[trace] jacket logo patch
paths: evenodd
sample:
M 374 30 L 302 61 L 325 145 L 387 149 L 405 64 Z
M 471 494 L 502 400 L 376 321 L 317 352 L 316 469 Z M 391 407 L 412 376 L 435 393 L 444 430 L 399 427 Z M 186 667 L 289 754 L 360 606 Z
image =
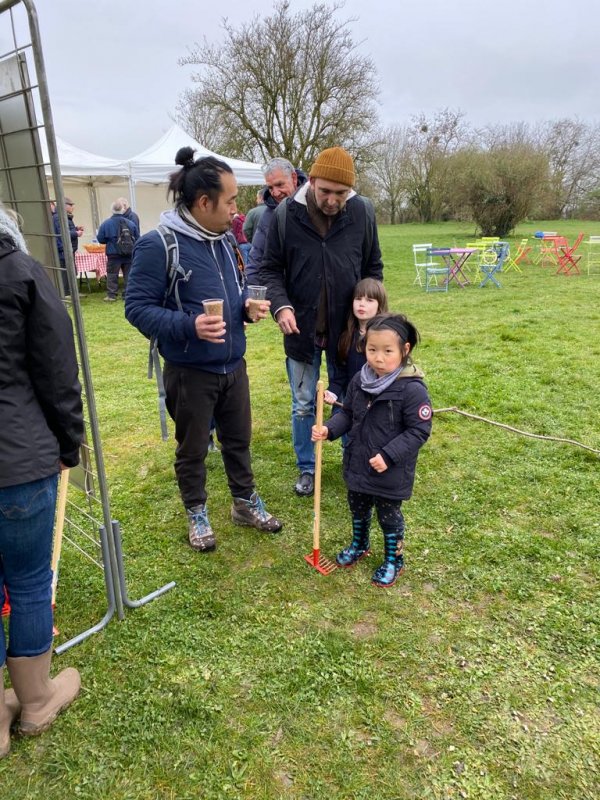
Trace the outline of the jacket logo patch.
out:
M 432 415 L 432 410 L 430 406 L 425 404 L 420 407 L 418 411 L 418 415 L 420 419 L 426 421 L 430 419 Z

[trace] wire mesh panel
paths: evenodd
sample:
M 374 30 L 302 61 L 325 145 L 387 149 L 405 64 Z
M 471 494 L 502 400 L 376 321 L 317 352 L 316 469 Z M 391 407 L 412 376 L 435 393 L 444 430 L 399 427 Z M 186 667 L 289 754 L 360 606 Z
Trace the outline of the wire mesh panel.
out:
M 89 626 L 79 633 L 61 631 L 61 637 L 71 636 L 55 649 L 59 653 L 103 628 L 115 614 L 123 619 L 125 607 L 135 607 L 151 600 L 174 586 L 172 582 L 139 600 L 130 600 L 127 594 L 119 524 L 111 516 L 106 475 L 82 314 L 79 299 L 73 249 L 70 245 L 69 222 L 67 216 L 35 7 L 30 0 L 0 0 L 0 199 L 20 215 L 23 233 L 32 256 L 45 266 L 66 304 L 72 319 L 84 400 L 85 434 L 79 467 L 71 471 L 63 537 L 66 546 L 62 562 L 57 618 L 60 624 L 61 603 L 77 608 L 77 622 Z M 51 174 L 55 197 L 49 198 L 46 171 Z M 63 259 L 59 259 L 58 236 L 64 244 Z M 53 218 L 51 201 L 55 203 L 58 232 Z M 50 154 L 46 163 L 42 156 L 43 152 Z

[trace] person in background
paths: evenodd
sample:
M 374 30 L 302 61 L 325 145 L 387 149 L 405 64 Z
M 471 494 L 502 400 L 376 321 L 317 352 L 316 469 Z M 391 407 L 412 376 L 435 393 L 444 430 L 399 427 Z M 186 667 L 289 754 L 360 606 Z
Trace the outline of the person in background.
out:
M 116 200 L 111 206 L 112 216 L 100 224 L 97 234 L 97 241 L 106 245 L 107 267 L 107 296 L 104 298 L 105 302 L 113 302 L 117 301 L 119 282 L 119 273 L 123 273 L 123 297 L 125 296 L 132 257 L 134 243 L 139 237 L 139 230 L 136 224 L 125 217 L 125 208 L 120 200 Z
M 55 233 L 63 284 L 63 288 L 65 296 L 70 296 L 70 291 L 67 276 L 64 249 L 60 228 L 60 224 L 56 204 L 52 201 L 51 206 L 53 227 Z M 65 206 L 69 228 L 70 244 L 73 254 L 73 256 L 78 249 L 79 238 L 83 235 L 84 230 L 83 226 L 76 226 L 74 222 L 74 203 L 69 197 L 65 197 Z
M 252 239 L 252 245 L 246 269 L 247 280 L 249 285 L 260 284 L 259 273 L 265 249 L 267 233 L 269 229 L 271 220 L 277 206 L 284 200 L 292 196 L 298 187 L 306 183 L 306 174 L 295 167 L 285 158 L 275 158 L 265 164 L 262 169 L 267 187 L 263 194 L 263 200 L 265 208 Z
M 231 229 L 236 241 L 244 262 L 244 264 L 247 264 L 249 252 L 250 252 L 250 245 L 243 231 L 243 224 L 245 220 L 245 214 L 238 213 L 233 217 Z
M 364 278 L 382 279 L 383 268 L 373 207 L 368 200 L 357 195 L 353 189 L 355 174 L 353 159 L 343 148 L 335 147 L 320 152 L 311 169 L 309 181 L 276 208 L 267 236 L 267 242 L 259 273 L 259 283 L 268 287 L 267 297 L 271 302 L 271 312 L 284 336 L 287 374 L 292 396 L 292 432 L 298 475 L 294 488 L 299 496 L 313 495 L 315 460 L 311 429 L 314 423 L 316 388 L 323 354 L 325 354 L 329 375 L 333 374 L 339 339 L 347 319 L 355 284 Z
M 67 707 L 80 691 L 80 675 L 74 668 L 63 669 L 54 680 L 50 678 L 53 633 L 51 556 L 58 476 L 61 469 L 77 465 L 84 428 L 81 395 L 71 321 L 43 266 L 30 257 L 14 215 L 0 204 L 0 317 L 3 326 L 0 341 L 0 539 L 0 609 L 4 603 L 6 586 L 11 604 L 7 640 L 0 621 L 0 758 L 10 751 L 10 725 L 16 718 L 21 735 L 36 735 L 47 729 L 61 710 Z M 5 691 L 3 677 L 5 663 L 14 689 Z
M 370 552 L 370 525 L 374 505 L 384 537 L 385 554 L 384 561 L 374 572 L 371 582 L 380 587 L 391 587 L 404 569 L 403 547 L 405 526 L 400 504 L 411 497 L 419 450 L 431 435 L 432 409 L 422 373 L 412 362 L 410 356 L 419 339 L 418 331 L 403 315 L 385 314 L 374 317 L 367 323 L 365 337 L 366 363 L 350 382 L 342 410 L 331 417 L 325 425 L 312 427 L 312 441 L 335 439 L 349 431 L 348 442 L 344 450 L 344 479 L 348 489 L 348 503 L 352 518 L 352 543 L 337 555 L 336 561 L 340 567 L 351 567 Z
M 128 198 L 122 197 L 117 199 L 117 202 L 121 204 L 124 209 L 123 214 L 124 218 L 132 222 L 136 225 L 138 232 L 140 236 L 141 232 L 140 222 L 138 214 L 131 209 Z
M 331 405 L 343 396 L 352 377 L 359 371 L 366 362 L 366 358 L 364 350 L 364 339 L 367 322 L 374 317 L 388 311 L 388 302 L 386 290 L 381 282 L 371 278 L 365 278 L 357 283 L 353 293 L 352 308 L 348 316 L 346 328 L 339 338 L 337 354 L 332 378 L 327 389 L 324 394 L 324 401 Z
M 173 292 L 169 293 L 164 244 L 157 230 L 142 236 L 136 245 L 125 305 L 126 318 L 147 337 L 156 339 L 160 353 L 165 360 L 164 377 L 167 410 L 174 421 L 177 444 L 175 470 L 181 496 L 188 520 L 188 541 L 194 550 L 207 552 L 216 549 L 216 538 L 208 517 L 205 462 L 208 450 L 211 419 L 215 418 L 223 462 L 232 498 L 231 517 L 234 523 L 249 526 L 268 533 L 277 533 L 284 524 L 268 512 L 256 489 L 250 458 L 251 416 L 249 385 L 244 357 L 246 346 L 244 323 L 254 321 L 248 314 L 250 302 L 242 273 L 227 237 L 236 211 L 237 184 L 231 168 L 213 156 L 194 160 L 192 148 L 184 147 L 177 152 L 175 162 L 181 167 L 171 175 L 170 187 L 176 207 L 162 214 L 160 220 L 177 238 L 182 273 Z M 205 310 L 203 301 L 216 301 L 220 314 Z M 269 306 L 267 301 L 258 308 L 258 319 L 266 318 Z
M 256 193 L 256 205 L 247 212 L 243 225 L 243 231 L 246 238 L 249 243 L 252 243 L 253 237 L 259 222 L 266 208 L 264 202 L 263 193 L 268 187 L 264 186 Z

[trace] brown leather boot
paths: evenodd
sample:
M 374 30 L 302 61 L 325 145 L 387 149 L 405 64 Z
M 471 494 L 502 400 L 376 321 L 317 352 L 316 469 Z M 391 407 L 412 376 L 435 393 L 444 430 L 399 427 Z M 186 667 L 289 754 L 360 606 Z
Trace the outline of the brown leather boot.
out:
M 13 722 L 19 714 L 20 710 L 20 705 L 13 690 L 4 690 L 3 673 L 4 664 L 0 668 L 0 759 L 8 754 L 10 750 L 10 729 Z
M 21 734 L 31 736 L 40 734 L 50 726 L 61 711 L 70 705 L 79 693 L 81 684 L 79 672 L 73 668 L 68 668 L 59 673 L 56 678 L 50 679 L 49 675 L 52 652 L 51 648 L 42 655 L 31 657 L 8 657 L 6 663 L 15 693 L 21 704 L 21 712 L 19 730 Z

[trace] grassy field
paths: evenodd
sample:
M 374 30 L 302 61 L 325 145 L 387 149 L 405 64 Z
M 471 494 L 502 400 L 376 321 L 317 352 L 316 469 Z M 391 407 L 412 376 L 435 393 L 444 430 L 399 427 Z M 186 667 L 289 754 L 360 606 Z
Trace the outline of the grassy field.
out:
M 407 525 L 406 572 L 391 590 L 375 589 L 369 582 L 382 550 L 381 534 L 375 525 L 372 556 L 353 569 L 322 577 L 302 560 L 311 547 L 312 502 L 292 494 L 296 472 L 290 440 L 289 398 L 279 333 L 271 321 L 249 328 L 247 358 L 253 394 L 253 455 L 258 486 L 270 509 L 286 521 L 282 536 L 271 537 L 233 526 L 220 455 L 209 455 L 209 510 L 219 543 L 216 554 L 197 555 L 186 545 L 186 526 L 172 471 L 173 441 L 160 441 L 154 384 L 145 379 L 147 342 L 124 321 L 121 304 L 105 304 L 98 292 L 83 301 L 114 518 L 122 523 L 130 595 L 137 597 L 174 578 L 178 588 L 57 658 L 54 666 L 78 666 L 84 679 L 82 697 L 45 735 L 35 740 L 15 740 L 10 756 L 0 762 L 1 800 L 95 798 L 127 800 L 224 799 L 383 800 L 467 798 L 482 800 L 593 800 L 600 795 L 600 716 L 598 712 L 599 456 L 569 445 L 531 439 L 452 414 L 439 414 L 419 461 L 414 497 L 404 507 Z M 447 294 L 427 294 L 413 283 L 411 243 L 462 244 L 474 236 L 472 224 L 386 226 L 380 232 L 392 309 L 405 312 L 419 327 L 423 341 L 414 358 L 424 369 L 435 408 L 454 406 L 534 433 L 570 438 L 599 449 L 600 275 L 565 278 L 536 266 L 501 275 L 502 289 L 453 286 Z M 66 549 L 61 567 L 57 617 L 63 641 L 102 616 L 100 574 L 74 551 Z M 324 445 L 322 524 L 322 550 L 330 557 L 348 541 L 349 529 L 339 443 Z M 557 229 L 572 240 L 579 230 L 600 234 L 600 225 L 561 221 Z M 521 225 L 513 240 L 539 229 L 556 229 L 556 221 Z

